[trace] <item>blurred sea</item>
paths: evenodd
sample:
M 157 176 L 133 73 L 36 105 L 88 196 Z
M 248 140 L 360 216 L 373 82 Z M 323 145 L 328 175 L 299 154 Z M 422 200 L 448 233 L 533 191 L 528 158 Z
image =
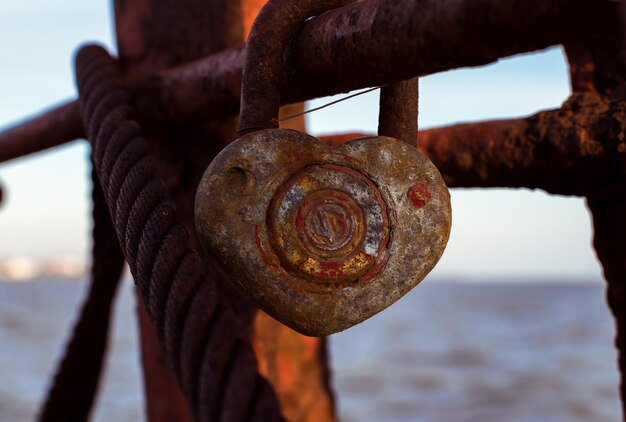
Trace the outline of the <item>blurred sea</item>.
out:
M 358 326 L 330 338 L 334 382 L 341 421 L 521 422 L 619 421 L 618 377 L 613 346 L 614 324 L 605 304 L 603 283 L 459 283 L 435 280 L 427 280 L 391 308 Z M 20 283 L 0 283 L 0 421 L 32 421 L 44 394 L 85 289 L 85 283 L 57 279 Z M 123 285 L 118 299 L 112 346 L 105 378 L 93 421 L 144 421 L 132 287 L 128 282 Z

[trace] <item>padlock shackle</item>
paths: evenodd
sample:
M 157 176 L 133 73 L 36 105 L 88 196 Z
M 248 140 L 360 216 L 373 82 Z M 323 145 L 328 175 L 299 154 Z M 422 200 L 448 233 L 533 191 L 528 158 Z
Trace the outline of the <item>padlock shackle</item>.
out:
M 246 45 L 246 56 L 243 70 L 238 135 L 240 136 L 262 129 L 275 128 L 279 127 L 280 84 L 283 79 L 285 51 L 290 40 L 298 29 L 306 20 L 329 10 L 343 7 L 355 0 L 269 0 L 260 11 L 253 24 Z M 416 147 L 418 103 L 418 84 L 416 78 L 381 87 L 378 135 L 395 137 Z
M 280 102 L 280 84 L 283 78 L 284 61 L 285 51 L 289 41 L 300 26 L 308 19 L 329 10 L 341 7 L 353 2 L 355 0 L 269 0 L 261 10 L 254 22 L 246 44 L 246 55 L 242 78 L 240 117 L 238 133 L 240 136 L 257 130 L 278 127 L 278 117 Z
M 381 87 L 380 96 L 380 105 L 378 131 L 378 135 L 396 138 L 415 147 L 417 146 L 418 114 L 418 78 L 414 78 Z

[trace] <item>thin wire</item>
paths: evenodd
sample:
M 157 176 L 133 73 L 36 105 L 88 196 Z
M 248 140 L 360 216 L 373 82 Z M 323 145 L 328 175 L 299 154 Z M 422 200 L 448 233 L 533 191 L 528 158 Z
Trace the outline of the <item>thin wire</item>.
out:
M 348 96 L 328 103 L 318 107 L 311 109 L 295 114 L 281 118 L 278 122 L 281 122 L 305 115 L 322 109 L 341 102 L 373 91 L 381 88 L 383 86 L 377 86 Z

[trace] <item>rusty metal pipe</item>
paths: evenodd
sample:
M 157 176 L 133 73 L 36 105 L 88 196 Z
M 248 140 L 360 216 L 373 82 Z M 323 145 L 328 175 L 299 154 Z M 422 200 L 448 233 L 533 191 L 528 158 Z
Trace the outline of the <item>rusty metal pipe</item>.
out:
M 289 47 L 281 92 L 281 104 L 305 100 L 371 86 L 382 85 L 460 67 L 484 65 L 506 56 L 542 49 L 557 44 L 589 40 L 597 33 L 594 29 L 616 13 L 619 3 L 602 0 L 529 0 L 522 2 L 514 0 L 365 0 L 324 14 L 306 23 Z M 136 105 L 144 118 L 165 122 L 214 119 L 238 113 L 242 70 L 245 57 L 244 45 L 213 54 L 197 61 L 166 70 L 131 85 Z M 79 117 L 71 112 L 77 106 L 71 103 L 0 135 L 0 162 L 79 138 Z
M 584 196 L 591 198 L 603 197 L 612 192 L 626 192 L 626 140 L 619 134 L 626 121 L 626 100 L 604 98 L 595 93 L 577 93 L 566 101 L 561 109 L 544 111 L 526 118 L 477 122 L 419 131 L 419 149 L 435 163 L 450 187 L 517 187 L 538 188 L 554 194 Z M 356 137 L 369 135 L 353 133 L 320 137 L 325 142 L 332 145 L 338 145 Z
M 616 335 L 614 344 L 618 352 L 617 364 L 621 374 L 620 393 L 623 414 L 626 415 L 626 383 L 623 378 L 626 373 L 626 291 L 625 287 L 626 277 L 626 246 L 625 242 L 626 236 L 626 200 L 623 192 L 615 192 L 615 196 L 598 199 L 587 199 L 587 204 L 592 216 L 593 228 L 593 245 L 599 261 L 602 265 L 603 275 L 607 282 L 607 301 L 616 322 Z
M 281 104 L 305 100 L 371 86 L 391 84 L 403 80 L 461 67 L 484 65 L 506 56 L 538 50 L 561 43 L 591 38 L 608 15 L 615 12 L 618 4 L 602 0 L 530 0 L 522 2 L 514 0 L 499 1 L 487 0 L 368 0 L 357 2 L 337 10 L 330 11 L 305 23 L 288 48 L 281 92 Z M 183 66 L 165 71 L 139 84 L 134 90 L 142 114 L 155 120 L 176 118 L 182 120 L 234 114 L 239 110 L 240 81 L 245 51 L 237 49 L 225 51 Z
M 9 160 L 34 153 L 75 140 L 84 136 L 77 101 L 70 101 L 21 124 L 0 133 L 0 163 Z

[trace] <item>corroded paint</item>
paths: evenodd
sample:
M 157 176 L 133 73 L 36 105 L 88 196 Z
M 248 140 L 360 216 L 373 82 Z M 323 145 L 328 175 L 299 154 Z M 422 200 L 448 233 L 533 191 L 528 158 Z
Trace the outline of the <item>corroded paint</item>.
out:
M 280 267 L 279 264 L 270 260 L 267 254 L 264 250 L 259 236 L 259 229 L 258 225 L 254 225 L 254 235 L 255 243 L 259 252 L 261 255 L 261 257 L 268 267 L 272 268 L 276 268 L 276 269 Z
M 305 168 L 293 176 L 281 187 L 271 203 L 267 221 L 271 245 L 284 268 L 296 277 L 302 277 L 311 281 L 311 288 L 316 289 L 315 284 L 322 281 L 345 285 L 353 283 L 367 273 L 382 256 L 389 237 L 389 231 L 386 205 L 376 187 L 368 178 L 351 168 L 334 165 L 314 165 Z
M 412 205 L 416 208 L 421 208 L 425 206 L 431 199 L 431 195 L 427 185 L 423 183 L 417 183 L 409 188 L 407 195 Z

